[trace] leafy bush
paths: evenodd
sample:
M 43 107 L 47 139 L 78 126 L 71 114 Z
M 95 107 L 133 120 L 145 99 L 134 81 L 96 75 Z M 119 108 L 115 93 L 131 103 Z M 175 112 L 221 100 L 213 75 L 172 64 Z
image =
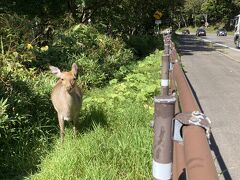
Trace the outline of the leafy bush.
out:
M 131 72 L 124 78 L 122 82 L 120 82 L 116 79 L 111 80 L 109 83 L 111 86 L 107 90 L 105 89 L 97 94 L 91 95 L 84 99 L 85 107 L 90 107 L 95 104 L 100 104 L 109 107 L 113 107 L 115 103 L 116 105 L 125 101 L 131 101 L 143 103 L 148 104 L 150 99 L 160 91 L 159 82 L 160 77 L 158 73 L 160 65 L 160 60 L 158 60 L 161 55 L 161 51 L 156 51 L 155 53 L 150 55 L 143 60 L 145 61 L 140 61 Z
M 25 66 L 20 63 L 18 58 L 15 57 L 16 52 L 8 51 L 0 54 L 0 97 L 5 99 L 0 101 L 0 107 L 1 111 L 0 118 L 0 162 L 1 160 L 0 169 L 0 179 L 4 179 L 7 177 L 16 176 L 16 174 L 22 175 L 28 171 L 37 167 L 35 165 L 40 162 L 39 155 L 46 153 L 43 149 L 47 149 L 47 142 L 51 139 L 45 138 L 51 136 L 56 133 L 56 121 L 53 120 L 53 109 L 49 99 L 50 90 L 53 80 L 43 74 L 39 76 L 34 69 L 26 69 Z
M 95 27 L 81 24 L 73 26 L 67 29 L 54 29 L 46 24 L 42 24 L 41 19 L 35 18 L 30 20 L 25 16 L 19 16 L 15 14 L 13 16 L 5 15 L 1 15 L 3 29 L 0 32 L 2 36 L 3 48 L 4 51 L 14 52 L 15 59 L 20 63 L 24 65 L 28 68 L 37 68 L 37 70 L 46 70 L 49 64 L 58 66 L 62 69 L 68 69 L 73 62 L 79 63 L 81 80 L 89 87 L 102 86 L 112 79 L 122 79 L 129 70 L 126 66 L 127 65 L 134 61 L 133 53 L 120 38 L 115 38 L 100 34 Z M 128 42 L 128 47 L 132 48 L 137 56 L 144 56 L 152 52 L 157 48 L 162 47 L 162 39 L 146 35 L 141 37 L 137 36 L 132 36 Z M 16 30 L 16 26 L 19 28 Z
M 8 104 L 7 103 L 7 99 L 3 100 L 5 99 L 1 99 L 0 102 L 0 117 L 1 121 L 0 128 L 5 128 L 6 125 L 3 123 L 6 122 L 8 120 L 8 116 L 6 111 L 7 109 Z
M 12 14 L 0 14 L 0 26 L 2 27 L 0 31 L 0 35 L 4 43 L 4 50 L 20 52 L 22 52 L 26 50 L 26 48 L 30 49 L 34 46 L 39 46 L 40 48 L 44 44 L 46 45 L 51 39 L 53 31 L 52 27 L 49 25 L 44 23 L 41 19 L 36 17 L 31 19 L 28 16 L 24 15 L 20 16 L 14 13 Z
M 133 49 L 135 54 L 140 57 L 144 57 L 153 52 L 157 49 L 163 49 L 163 41 L 162 36 L 161 36 L 144 35 L 140 36 L 131 36 L 129 40 L 127 40 L 127 43 L 128 47 Z
M 90 87 L 101 86 L 106 83 L 113 78 L 122 78 L 127 71 L 122 71 L 122 74 L 118 73 L 118 70 L 122 69 L 134 60 L 132 52 L 128 49 L 125 48 L 125 43 L 120 39 L 114 39 L 105 35 L 101 34 L 94 28 L 90 26 L 82 25 L 76 25 L 65 31 L 60 33 L 55 36 L 54 42 L 47 52 L 39 52 L 38 57 L 38 61 L 45 62 L 45 65 L 49 63 L 53 65 L 57 65 L 63 68 L 67 68 L 74 62 L 78 64 L 80 71 L 79 73 L 82 81 Z

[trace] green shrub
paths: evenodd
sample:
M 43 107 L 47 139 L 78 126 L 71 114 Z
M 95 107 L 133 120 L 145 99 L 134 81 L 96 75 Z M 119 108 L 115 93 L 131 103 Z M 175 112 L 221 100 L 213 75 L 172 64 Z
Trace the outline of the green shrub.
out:
M 12 16 L 5 14 L 0 16 L 3 20 L 1 24 L 3 27 L 0 32 L 4 52 L 11 52 L 15 59 L 15 62 L 21 63 L 28 68 L 35 68 L 39 71 L 48 69 L 49 64 L 58 66 L 62 69 L 68 69 L 73 62 L 78 63 L 79 66 L 81 79 L 89 88 L 102 86 L 110 80 L 115 78 L 122 79 L 129 70 L 126 66 L 133 62 L 135 59 L 132 52 L 120 38 L 113 38 L 99 33 L 97 29 L 92 26 L 80 24 L 71 27 L 67 29 L 55 29 L 47 24 L 43 24 L 42 20 L 38 18 L 30 19 L 26 16 L 19 16 L 15 14 Z M 157 41 L 152 41 L 156 38 L 150 38 L 150 36 L 145 36 L 142 38 L 134 37 L 128 42 L 133 42 L 132 44 L 137 52 L 136 55 L 145 55 L 156 48 Z M 149 45 L 141 47 L 144 41 L 148 41 L 144 44 L 151 44 L 154 48 Z M 140 41 L 140 45 L 136 44 Z
M 45 23 L 39 18 L 35 17 L 36 18 L 29 18 L 28 16 L 24 15 L 18 15 L 15 13 L 11 14 L 3 13 L 4 14 L 0 14 L 0 27 L 1 25 L 0 35 L 5 43 L 4 45 L 4 49 L 10 51 L 22 52 L 26 50 L 27 47 L 29 49 L 33 47 L 31 46 L 35 46 L 42 47 L 44 43 L 45 44 L 50 43 L 53 31 L 52 27 L 49 25 Z
M 134 67 L 135 67 L 132 72 L 125 76 L 121 82 L 116 79 L 111 80 L 109 83 L 112 86 L 106 90 L 105 89 L 97 94 L 92 94 L 88 97 L 84 99 L 85 106 L 91 106 L 97 103 L 106 106 L 110 107 L 121 102 L 129 100 L 143 103 L 148 103 L 149 99 L 158 93 L 159 93 L 159 81 L 160 77 L 158 73 L 160 65 L 160 61 L 159 58 L 161 54 L 160 50 L 155 52 L 155 53 L 150 55 L 143 60 L 138 62 Z
M 20 63 L 18 58 L 15 57 L 16 52 L 6 51 L 0 54 L 0 97 L 4 99 L 0 101 L 0 153 L 0 179 L 10 178 L 11 176 L 22 175 L 27 172 L 35 169 L 40 160 L 40 155 L 45 153 L 51 136 L 56 133 L 56 121 L 52 120 L 54 119 L 53 109 L 49 99 L 50 91 L 53 79 L 43 74 L 37 74 L 34 69 L 28 69 Z
M 131 36 L 129 40 L 127 40 L 127 43 L 128 47 L 133 49 L 135 54 L 139 57 L 144 57 L 153 52 L 157 49 L 163 49 L 163 41 L 162 36 L 143 35 L 141 35 L 143 36 L 137 35 L 139 36 Z
M 7 99 L 3 100 L 5 99 L 1 99 L 0 102 L 0 119 L 1 121 L 0 128 L 2 128 L 6 129 L 7 124 L 4 123 L 8 120 L 8 116 L 6 111 L 7 109 L 8 104 L 7 103 Z M 0 134 L 0 135 L 4 135 L 2 134 Z
M 96 29 L 90 26 L 82 25 L 76 25 L 63 32 L 61 32 L 57 35 L 56 35 L 52 45 L 49 50 L 45 52 L 37 51 L 38 58 L 37 62 L 42 63 L 55 65 L 59 66 L 63 69 L 69 68 L 72 63 L 74 62 L 78 64 L 80 69 L 79 73 L 82 81 L 90 87 L 101 86 L 106 83 L 110 80 L 114 78 L 122 78 L 127 72 L 126 66 L 134 60 L 132 52 L 128 49 L 126 49 L 125 43 L 120 39 L 115 39 L 99 33 Z M 118 73 L 119 69 L 124 70 Z

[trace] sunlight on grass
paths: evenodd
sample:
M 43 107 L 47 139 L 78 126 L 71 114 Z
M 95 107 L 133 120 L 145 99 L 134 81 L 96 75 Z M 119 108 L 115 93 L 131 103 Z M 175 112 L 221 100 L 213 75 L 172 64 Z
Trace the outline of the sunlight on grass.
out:
M 65 142 L 62 146 L 59 139 L 55 141 L 53 149 L 49 152 L 47 156 L 42 158 L 42 162 L 39 167 L 39 172 L 25 179 L 41 180 L 58 179 L 86 179 L 97 180 L 101 179 L 105 180 L 112 179 L 150 179 L 151 175 L 152 149 L 153 130 L 148 126 L 153 117 L 152 99 L 155 93 L 159 91 L 159 71 L 161 52 L 157 51 L 155 54 L 148 57 L 137 65 L 135 70 L 125 78 L 124 82 L 118 83 L 114 83 L 105 89 L 93 91 L 85 97 L 83 112 L 81 117 L 82 123 L 82 127 L 80 127 L 80 133 L 77 138 L 73 138 L 73 134 L 70 128 L 66 130 L 66 137 Z M 152 83 L 156 83 L 154 87 L 148 89 Z M 149 93 L 143 93 L 147 88 Z M 137 98 L 140 93 L 143 98 Z M 126 98 L 119 98 L 119 96 L 124 97 Z M 141 85 L 145 82 L 145 86 Z M 136 76 L 133 74 L 139 74 Z

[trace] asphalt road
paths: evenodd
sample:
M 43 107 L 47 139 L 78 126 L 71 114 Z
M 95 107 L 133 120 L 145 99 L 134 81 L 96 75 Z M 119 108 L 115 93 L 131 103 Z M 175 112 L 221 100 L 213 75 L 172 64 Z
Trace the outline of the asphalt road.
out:
M 215 43 L 215 44 L 229 47 L 229 48 L 240 52 L 240 50 L 235 47 L 234 41 L 234 37 L 233 35 L 221 36 L 217 36 L 216 33 L 211 32 L 210 34 L 207 30 L 207 35 L 205 36 L 198 37 L 204 40 L 206 40 L 206 42 L 210 42 L 208 41 Z M 191 32 L 191 35 L 195 35 L 195 32 Z M 178 32 L 178 34 L 181 34 L 181 32 Z
M 233 35 L 222 36 L 218 36 L 214 33 L 207 33 L 207 36 L 200 37 L 203 39 L 208 40 L 212 42 L 222 44 L 232 48 L 235 48 L 234 39 Z
M 220 179 L 232 180 L 240 180 L 240 147 L 239 143 L 240 133 L 240 57 L 240 51 L 231 49 L 217 44 L 204 42 L 201 38 L 197 38 L 192 35 L 182 35 L 180 44 L 178 49 L 187 76 L 197 96 L 203 111 L 212 121 L 212 130 L 211 147 L 218 173 Z M 220 41 L 222 39 L 227 37 L 213 37 Z M 203 39 L 210 38 L 210 36 L 208 36 Z M 213 39 L 209 39 L 208 40 L 213 41 Z M 224 42 L 228 42 L 225 39 Z

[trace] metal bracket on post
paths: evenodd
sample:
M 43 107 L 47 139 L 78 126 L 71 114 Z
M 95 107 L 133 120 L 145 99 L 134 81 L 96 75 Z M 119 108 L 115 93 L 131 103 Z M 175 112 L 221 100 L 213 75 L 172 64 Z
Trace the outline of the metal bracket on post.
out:
M 183 126 L 190 125 L 200 126 L 206 130 L 206 135 L 208 139 L 210 138 L 210 134 L 211 126 L 210 128 L 211 123 L 210 119 L 205 115 L 202 113 L 198 111 L 193 111 L 195 112 L 187 113 L 181 113 L 176 115 L 173 120 L 173 139 L 174 141 L 183 142 L 182 131 Z

